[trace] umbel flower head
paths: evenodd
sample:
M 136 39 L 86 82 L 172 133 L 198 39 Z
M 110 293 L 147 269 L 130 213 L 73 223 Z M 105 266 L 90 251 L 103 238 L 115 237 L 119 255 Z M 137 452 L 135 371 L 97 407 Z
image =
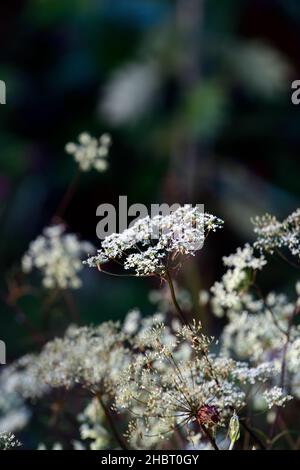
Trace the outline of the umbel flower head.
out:
M 0 434 L 3 432 L 16 432 L 21 430 L 30 422 L 31 414 L 28 404 L 28 399 L 36 400 L 47 393 L 47 388 L 40 380 L 35 367 L 35 361 L 36 357 L 33 355 L 25 355 L 8 366 L 0 369 Z
M 200 433 L 204 441 L 216 445 L 213 436 L 222 436 L 224 426 L 228 426 L 233 410 L 238 413 L 249 397 L 249 392 L 263 383 L 263 387 L 268 390 L 267 383 L 272 379 L 275 372 L 272 364 L 265 361 L 254 367 L 212 352 L 214 340 L 202 333 L 201 325 L 195 322 L 175 328 L 162 323 L 162 315 L 142 318 L 136 310 L 129 313 L 123 324 L 109 321 L 94 327 L 70 327 L 63 338 L 57 338 L 45 345 L 41 353 L 11 367 L 11 390 L 27 399 L 40 399 L 44 395 L 49 396 L 50 388 L 77 388 L 81 386 L 95 398 L 89 412 L 97 412 L 97 422 L 90 418 L 81 429 L 82 437 L 94 440 L 94 448 L 100 448 L 110 438 L 99 420 L 99 404 L 114 415 L 122 425 L 126 438 L 133 449 L 161 447 L 161 439 L 171 440 L 178 430 L 187 443 L 194 442 L 195 433 Z M 275 389 L 265 396 L 269 405 L 271 399 L 281 406 L 287 399 Z
M 267 362 L 255 367 L 249 367 L 247 363 L 238 362 L 210 352 L 214 339 L 203 335 L 200 324 L 195 322 L 190 325 L 179 326 L 176 331 L 161 322 L 161 315 L 142 319 L 136 311 L 130 313 L 123 324 L 107 322 L 95 327 L 70 327 L 63 338 L 56 338 L 45 346 L 40 354 L 27 361 L 17 382 L 18 393 L 27 398 L 37 398 L 35 388 L 40 390 L 40 396 L 49 392 L 49 387 L 64 387 L 69 389 L 80 385 L 96 397 L 101 397 L 108 405 L 113 404 L 111 410 L 116 411 L 128 427 L 125 435 L 132 448 L 151 448 L 158 445 L 163 438 L 169 439 L 179 427 L 188 442 L 193 433 L 201 431 L 205 440 L 214 432 L 227 425 L 234 409 L 238 410 L 244 406 L 249 390 L 254 384 L 267 382 L 274 373 L 272 365 Z
M 100 172 L 102 172 L 106 170 L 108 166 L 107 159 L 109 151 L 111 144 L 111 138 L 109 134 L 104 134 L 98 139 L 92 137 L 86 132 L 82 132 L 78 137 L 79 144 L 71 142 L 66 145 L 65 149 L 67 153 L 73 155 L 75 160 L 79 165 L 79 166 L 82 171 L 88 171 L 93 168 Z
M 55 225 L 46 228 L 43 232 L 35 241 L 31 242 L 28 250 L 22 259 L 22 267 L 24 272 L 30 272 L 33 268 L 37 268 L 42 274 L 44 287 L 65 289 L 67 288 L 76 289 L 81 286 L 81 281 L 78 274 L 82 269 L 82 257 L 94 251 L 93 247 L 89 242 L 80 242 L 75 234 L 66 234 L 64 225 Z
M 129 346 L 131 342 L 131 335 L 140 334 L 161 319 L 161 316 L 154 316 L 149 318 L 141 319 L 139 312 L 135 310 L 128 313 L 123 323 L 108 321 L 96 326 L 88 326 L 78 327 L 72 324 L 66 332 L 63 338 L 56 338 L 47 344 L 34 362 L 34 375 L 37 369 L 40 381 L 53 387 L 62 387 L 71 388 L 78 384 L 94 393 L 100 392 L 110 394 L 116 392 L 119 375 L 131 363 L 133 351 Z
M 215 282 L 211 289 L 213 295 L 212 304 L 214 312 L 217 316 L 223 316 L 227 309 L 236 310 L 240 310 L 243 303 L 249 299 L 245 294 L 252 283 L 256 272 L 262 270 L 267 263 L 265 257 L 255 252 L 254 248 L 251 245 L 247 244 L 242 248 L 238 248 L 235 254 L 225 257 L 223 257 L 223 264 L 227 267 L 227 271 L 222 277 L 221 281 Z
M 271 292 L 264 298 L 256 298 L 252 292 L 245 292 L 240 298 L 240 303 L 227 311 L 227 318 L 228 322 L 222 333 L 221 340 L 223 353 L 228 356 L 233 355 L 249 362 L 254 366 L 265 360 L 271 361 L 277 373 L 274 377 L 273 385 L 278 385 L 282 371 L 282 365 L 284 360 L 285 379 L 284 383 L 288 383 L 288 390 L 296 398 L 300 397 L 299 377 L 300 357 L 300 329 L 295 318 L 298 311 L 298 299 L 293 302 L 288 299 L 286 295 Z M 268 403 L 272 403 L 273 398 L 279 398 L 276 387 L 273 391 L 265 396 Z M 281 404 L 279 399 L 277 403 L 283 406 L 288 399 L 284 399 Z M 282 389 L 282 393 L 287 392 Z
M 226 424 L 232 414 L 232 410 L 241 408 L 245 404 L 247 387 L 260 382 L 266 382 L 273 373 L 273 368 L 267 362 L 256 368 L 251 368 L 246 364 L 212 354 L 210 350 L 213 339 L 201 334 L 201 325 L 195 323 L 181 327 L 174 334 L 167 325 L 159 324 L 132 338 L 132 343 L 136 352 L 127 368 L 120 375 L 116 398 L 116 408 L 120 411 L 126 409 L 133 415 L 126 435 L 130 441 L 147 447 L 147 439 L 153 439 L 156 435 L 161 439 L 169 437 L 179 427 L 182 434 L 188 438 L 189 433 L 200 428 L 205 437 L 210 435 L 210 430 Z
M 148 216 L 135 222 L 132 226 L 119 234 L 115 233 L 105 238 L 96 256 L 91 257 L 85 262 L 91 267 L 98 267 L 101 271 L 101 266 L 108 261 L 115 261 L 119 264 L 123 263 L 125 270 L 132 270 L 138 276 L 163 276 L 166 272 L 177 264 L 179 255 L 194 255 L 203 245 L 205 239 L 209 232 L 215 231 L 222 226 L 223 221 L 212 215 L 200 211 L 198 207 L 193 207 L 189 205 L 185 205 L 165 216 L 157 215 L 152 218 Z
M 11 450 L 21 446 L 21 444 L 16 438 L 14 434 L 9 432 L 1 432 L 0 435 L 0 450 Z
M 130 359 L 130 355 L 125 346 L 126 337 L 123 333 L 118 323 L 108 321 L 96 327 L 82 327 L 70 326 L 63 338 L 56 338 L 52 341 L 46 344 L 40 355 L 36 361 L 36 367 L 38 368 L 41 381 L 53 387 L 62 387 L 71 388 L 78 384 L 94 393 L 99 392 L 103 393 L 105 392 L 109 393 L 114 387 L 116 379 L 121 370 L 126 367 Z
M 275 386 L 271 389 L 265 391 L 263 395 L 266 401 L 269 408 L 271 408 L 274 406 L 284 406 L 285 403 L 293 398 L 291 395 L 287 395 L 281 387 Z
M 289 215 L 286 219 L 281 222 L 274 216 L 267 214 L 261 217 L 256 217 L 253 222 L 255 227 L 254 230 L 257 236 L 257 239 L 254 246 L 261 250 L 272 254 L 276 252 L 282 255 L 282 250 L 286 249 L 295 257 L 300 258 L 300 209 L 297 209 L 296 211 Z
M 242 249 L 238 249 L 234 255 L 222 258 L 227 269 L 220 282 L 216 282 L 211 290 L 213 295 L 211 302 L 213 312 L 218 316 L 226 315 L 228 322 L 221 335 L 222 352 L 227 356 L 233 355 L 254 365 L 258 365 L 263 361 L 270 361 L 277 372 L 273 378 L 274 388 L 265 392 L 263 396 L 269 407 L 275 406 L 284 406 L 292 397 L 286 393 L 291 392 L 293 396 L 299 398 L 300 394 L 299 380 L 300 348 L 300 330 L 298 321 L 300 308 L 299 295 L 300 297 L 299 283 L 296 284 L 296 298 L 291 299 L 283 293 L 271 292 L 265 295 L 257 284 L 257 273 L 263 269 L 267 263 L 264 253 L 278 254 L 290 263 L 282 250 L 287 249 L 295 256 L 299 256 L 298 249 L 300 226 L 300 214 L 299 210 L 290 215 L 282 222 L 269 215 L 255 219 L 257 238 L 253 246 L 247 245 Z

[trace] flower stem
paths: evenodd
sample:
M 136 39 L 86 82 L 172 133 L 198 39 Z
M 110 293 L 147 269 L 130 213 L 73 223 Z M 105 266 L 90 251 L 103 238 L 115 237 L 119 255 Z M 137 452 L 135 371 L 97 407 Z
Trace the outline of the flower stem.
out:
M 109 409 L 105 404 L 100 395 L 98 394 L 97 393 L 97 398 L 99 403 L 103 409 L 104 412 L 107 420 L 111 429 L 113 436 L 120 446 L 122 450 L 127 450 L 128 448 L 123 438 L 120 436 Z
M 78 170 L 74 176 L 74 177 L 66 191 L 55 213 L 52 218 L 53 222 L 57 222 L 61 220 L 63 217 L 65 213 L 67 208 L 72 200 L 76 190 L 77 189 L 80 177 L 80 171 Z
M 290 338 L 294 321 L 299 312 L 299 307 L 296 303 L 296 305 L 292 314 L 289 320 L 288 326 L 288 330 L 287 332 L 285 346 L 284 344 L 283 351 L 281 368 L 280 381 L 280 386 L 283 390 L 284 387 L 286 371 L 286 362 L 288 349 L 290 341 L 291 338 Z M 271 440 L 274 436 L 275 432 L 277 426 L 281 411 L 281 407 L 277 406 L 276 415 L 270 433 L 270 438 Z
M 209 430 L 203 425 L 202 425 L 199 423 L 200 428 L 202 432 L 207 438 L 208 439 L 215 450 L 220 450 L 216 443 L 216 442 Z
M 176 310 L 184 324 L 187 325 L 188 325 L 188 321 L 187 321 L 184 313 L 178 303 L 176 296 L 173 282 L 170 274 L 169 271 L 166 271 L 165 276 L 165 278 L 168 283 L 170 290 L 172 300 Z
M 243 426 L 245 430 L 259 446 L 262 450 L 266 450 L 266 447 L 261 440 L 243 420 L 240 420 L 241 425 Z

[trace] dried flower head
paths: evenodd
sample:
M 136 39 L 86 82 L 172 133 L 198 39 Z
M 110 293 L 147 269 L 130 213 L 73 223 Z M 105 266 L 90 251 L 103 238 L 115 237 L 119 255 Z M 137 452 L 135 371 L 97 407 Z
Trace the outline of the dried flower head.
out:
M 217 425 L 220 421 L 220 415 L 217 407 L 216 406 L 206 405 L 202 405 L 197 414 L 197 420 L 202 426 L 213 427 Z
M 144 443 L 149 438 L 155 438 L 154 427 L 158 433 L 159 439 L 168 438 L 178 428 L 182 428 L 182 433 L 186 435 L 193 431 L 197 423 L 208 432 L 211 427 L 223 426 L 232 413 L 233 408 L 242 408 L 245 402 L 247 386 L 260 382 L 266 382 L 273 373 L 273 367 L 268 363 L 262 364 L 256 368 L 251 368 L 245 363 L 239 363 L 221 356 L 216 356 L 210 352 L 211 339 L 202 334 L 200 324 L 194 323 L 190 326 L 185 325 L 175 335 L 166 325 L 160 324 L 132 338 L 132 343 L 136 352 L 129 365 L 119 377 L 118 392 L 115 397 L 116 407 L 119 411 L 126 410 L 133 415 L 128 429 L 127 436 L 131 442 L 136 442 L 136 434 L 138 429 Z

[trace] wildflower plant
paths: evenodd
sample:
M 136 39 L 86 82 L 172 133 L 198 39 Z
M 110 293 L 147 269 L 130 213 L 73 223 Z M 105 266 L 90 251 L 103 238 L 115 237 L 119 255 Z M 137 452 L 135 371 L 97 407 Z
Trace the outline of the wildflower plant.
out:
M 274 430 L 283 419 L 281 410 L 290 400 L 299 398 L 299 348 L 300 340 L 299 317 L 299 282 L 295 285 L 294 296 L 288 296 L 283 293 L 270 292 L 266 294 L 262 292 L 256 281 L 256 273 L 266 268 L 267 264 L 267 256 L 278 255 L 293 268 L 297 268 L 299 255 L 298 250 L 300 223 L 298 210 L 281 222 L 274 217 L 269 215 L 254 219 L 255 232 L 257 237 L 252 247 L 248 246 L 246 251 L 252 256 L 245 265 L 245 251 L 239 251 L 234 255 L 224 258 L 224 263 L 227 268 L 227 272 L 223 276 L 221 281 L 213 286 L 211 304 L 216 315 L 226 315 L 228 323 L 225 327 L 221 337 L 222 351 L 227 356 L 234 355 L 254 365 L 258 365 L 262 361 L 267 360 L 271 362 L 275 372 L 270 383 L 273 387 L 263 392 L 262 401 L 270 409 L 276 409 L 275 414 L 269 416 L 273 423 L 270 436 L 274 437 Z
M 293 295 L 277 292 L 264 293 L 257 282 L 267 267 L 270 256 L 277 254 L 291 265 L 298 267 L 300 248 L 300 216 L 299 209 L 282 222 L 269 215 L 254 220 L 256 239 L 253 244 L 246 244 L 224 259 L 225 274 L 211 286 L 210 293 L 201 289 L 198 304 L 226 321 L 220 337 L 216 339 L 203 330 L 202 325 L 193 309 L 192 295 L 174 279 L 189 257 L 196 256 L 210 233 L 222 229 L 223 221 L 216 216 L 203 212 L 199 206 L 185 205 L 167 213 L 138 219 L 122 232 L 106 236 L 97 252 L 89 242 L 82 241 L 75 235 L 67 232 L 63 223 L 52 223 L 29 247 L 22 260 L 22 270 L 27 273 L 37 269 L 41 274 L 42 284 L 48 290 L 65 292 L 82 287 L 81 271 L 86 267 L 97 268 L 100 272 L 119 276 L 152 277 L 159 280 L 161 289 L 151 291 L 149 298 L 157 311 L 145 318 L 137 307 L 129 311 L 122 322 L 108 321 L 94 325 L 75 325 L 74 316 L 64 335 L 42 336 L 28 323 L 32 336 L 38 339 L 38 352 L 20 358 L 0 372 L 0 447 L 4 449 L 15 448 L 20 444 L 13 434 L 28 426 L 37 404 L 43 402 L 56 421 L 62 416 L 76 427 L 76 438 L 69 445 L 76 449 L 163 449 L 225 449 L 242 448 L 242 441 L 262 449 L 271 448 L 280 438 L 281 426 L 288 435 L 283 408 L 300 399 L 300 329 L 299 324 L 300 302 L 300 282 L 296 283 Z M 66 149 L 78 162 L 80 171 L 105 170 L 111 139 L 106 133 L 98 140 L 83 132 L 78 143 L 67 144 Z M 62 218 L 76 186 L 72 182 L 54 219 Z M 258 411 L 262 416 L 262 428 L 257 432 L 254 425 Z M 11 294 L 7 303 L 15 308 L 23 320 L 26 316 L 12 300 Z M 53 440 L 49 447 L 63 449 L 65 444 Z M 74 404 L 66 400 L 66 396 L 75 397 Z M 289 445 L 297 446 L 289 434 Z
M 62 339 L 57 338 L 45 346 L 42 352 L 29 363 L 20 383 L 19 392 L 28 398 L 36 398 L 36 390 L 41 390 L 41 394 L 49 393 L 49 388 L 59 388 L 74 389 L 80 385 L 94 397 L 89 405 L 98 409 L 97 415 L 102 412 L 106 418 L 113 412 L 122 417 L 124 430 L 124 437 L 130 448 L 148 448 L 157 447 L 162 440 L 172 441 L 180 430 L 187 442 L 192 441 L 194 434 L 200 431 L 214 449 L 219 449 L 214 437 L 217 432 L 226 428 L 234 410 L 239 410 L 245 406 L 248 388 L 258 383 L 265 383 L 273 373 L 272 364 L 264 363 L 254 368 L 244 363 L 221 357 L 210 351 L 213 344 L 213 338 L 208 337 L 202 333 L 201 325 L 195 322 L 188 326 L 180 326 L 176 332 L 162 322 L 160 315 L 143 319 L 136 319 L 140 326 L 135 330 L 128 328 L 128 322 L 132 320 L 132 311 L 122 324 L 108 322 L 96 327 L 71 327 Z M 81 432 L 84 438 L 94 440 L 93 448 L 97 448 L 108 439 L 107 429 L 94 423 L 93 428 L 90 416 L 90 424 L 82 427 Z M 25 377 L 30 377 L 34 385 L 33 390 L 23 385 Z M 117 434 L 118 443 L 123 447 L 123 438 Z
M 88 258 L 85 263 L 90 267 L 97 267 L 100 271 L 111 274 L 102 267 L 107 263 L 113 262 L 123 266 L 125 270 L 129 270 L 133 275 L 145 277 L 154 276 L 167 281 L 169 285 L 173 301 L 180 316 L 185 322 L 184 315 L 177 301 L 171 273 L 179 269 L 184 259 L 190 256 L 194 256 L 197 251 L 202 248 L 204 242 L 209 233 L 213 232 L 222 227 L 223 221 L 215 216 L 202 212 L 197 206 L 185 205 L 164 216 L 160 215 L 139 219 L 130 227 L 119 234 L 112 234 L 104 240 L 96 255 Z

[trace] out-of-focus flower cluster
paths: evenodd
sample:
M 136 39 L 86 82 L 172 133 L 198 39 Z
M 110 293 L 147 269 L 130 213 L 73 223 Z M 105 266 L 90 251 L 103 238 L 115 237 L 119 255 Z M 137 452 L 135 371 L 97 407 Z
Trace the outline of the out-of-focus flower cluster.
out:
M 261 270 L 266 264 L 264 256 L 255 255 L 253 247 L 247 244 L 243 248 L 239 248 L 235 254 L 223 258 L 224 265 L 228 268 L 226 272 L 223 276 L 220 282 L 216 282 L 211 289 L 213 296 L 213 306 L 215 314 L 219 316 L 223 316 L 226 309 L 231 309 L 235 310 L 241 308 L 241 303 L 244 298 L 243 294 L 253 279 L 253 275 L 257 270 Z
M 64 289 L 68 288 L 75 289 L 81 287 L 81 282 L 79 274 L 82 269 L 82 258 L 88 254 L 92 253 L 94 250 L 93 246 L 88 242 L 83 242 L 79 240 L 75 234 L 65 233 L 65 227 L 62 225 L 54 225 L 45 229 L 42 235 L 32 242 L 22 260 L 22 265 L 23 271 L 27 273 L 36 268 L 42 273 L 44 287 L 51 289 L 56 288 Z
M 111 443 L 111 435 L 109 431 L 105 422 L 105 414 L 102 407 L 97 398 L 93 398 L 88 404 L 82 413 L 78 416 L 78 420 L 80 424 L 80 433 L 82 441 L 90 441 L 90 450 L 100 450 L 107 449 Z
M 275 252 L 281 253 L 282 250 L 287 249 L 294 256 L 298 258 L 300 257 L 300 209 L 297 209 L 296 211 L 289 215 L 286 219 L 281 222 L 274 216 L 267 214 L 261 217 L 254 218 L 255 232 L 257 235 L 257 240 L 254 245 L 257 248 L 261 250 L 272 254 Z
M 227 425 L 234 409 L 239 410 L 245 405 L 246 392 L 253 384 L 267 381 L 273 373 L 273 367 L 267 362 L 256 368 L 249 368 L 247 364 L 228 359 L 210 352 L 213 340 L 202 333 L 201 326 L 194 322 L 192 325 L 180 327 L 175 333 L 167 325 L 159 324 L 133 338 L 134 348 L 137 352 L 132 359 L 129 365 L 120 376 L 118 391 L 115 398 L 116 409 L 130 410 L 132 417 L 126 435 L 131 445 L 137 448 L 146 448 L 155 444 L 158 440 L 169 438 L 176 429 L 181 429 L 181 433 L 188 442 L 192 442 L 192 438 L 200 425 L 208 429 L 214 428 L 216 432 L 222 431 L 222 427 Z
M 277 386 L 275 386 L 271 389 L 265 391 L 263 395 L 267 403 L 269 408 L 271 408 L 274 406 L 282 406 L 288 401 L 292 399 L 293 397 L 289 395 L 286 395 L 282 388 Z
M 47 344 L 39 355 L 30 358 L 7 369 L 6 381 L 15 382 L 15 392 L 24 399 L 37 399 L 48 393 L 51 388 L 74 388 L 80 385 L 95 396 L 79 419 L 82 439 L 91 441 L 91 449 L 104 448 L 111 440 L 105 421 L 105 415 L 101 407 L 104 401 L 111 412 L 115 412 L 121 421 L 120 427 L 131 448 L 158 448 L 164 439 L 168 441 L 174 439 L 179 427 L 186 443 L 194 443 L 200 426 L 225 434 L 223 428 L 227 426 L 234 409 L 238 413 L 245 404 L 247 394 L 254 384 L 268 382 L 274 375 L 273 365 L 267 362 L 251 367 L 245 364 L 212 352 L 213 338 L 203 335 L 200 324 L 177 326 L 176 330 L 162 323 L 163 317 L 160 313 L 151 317 L 142 318 L 137 309 L 129 313 L 122 324 L 107 322 L 95 327 L 70 327 L 63 339 L 58 338 Z
M 119 326 L 119 325 L 112 322 L 106 322 L 97 327 L 80 327 L 70 326 L 63 338 L 57 338 L 47 344 L 36 361 L 41 380 L 45 383 L 53 387 L 63 387 L 70 388 L 78 384 L 94 392 L 93 393 L 113 390 L 120 370 L 124 368 L 130 358 L 126 353 L 125 336 Z
M 150 302 L 155 305 L 159 312 L 167 313 L 174 310 L 174 306 L 168 285 L 164 284 L 160 289 L 155 290 L 151 290 L 148 297 Z M 174 282 L 174 289 L 177 301 L 182 310 L 189 312 L 192 308 L 192 298 L 191 293 L 187 290 L 180 287 L 177 282 Z
M 274 376 L 273 389 L 264 393 L 264 398 L 269 407 L 276 406 L 282 406 L 293 397 L 300 398 L 300 375 L 299 371 L 300 349 L 300 328 L 297 320 L 299 315 L 299 281 L 296 285 L 294 298 L 290 300 L 285 294 L 272 292 L 264 295 L 257 284 L 257 273 L 266 266 L 266 258 L 258 252 L 266 252 L 272 254 L 287 247 L 295 258 L 299 256 L 298 248 L 300 225 L 300 214 L 297 210 L 283 222 L 278 222 L 276 218 L 269 215 L 255 219 L 255 231 L 257 235 L 257 239 L 252 247 L 248 245 L 242 250 L 238 250 L 235 254 L 224 258 L 224 264 L 227 269 L 220 282 L 215 283 L 211 290 L 213 295 L 211 301 L 212 309 L 217 316 L 226 315 L 227 323 L 221 336 L 222 351 L 227 357 L 234 356 L 248 361 L 255 367 L 263 361 L 270 361 L 277 372 Z
M 227 315 L 228 322 L 222 333 L 222 345 L 224 353 L 229 356 L 233 354 L 254 364 L 258 364 L 263 360 L 271 361 L 278 373 L 275 383 L 277 385 L 284 360 L 285 368 L 284 388 L 296 398 L 300 398 L 300 389 L 299 385 L 300 375 L 299 371 L 300 351 L 300 330 L 299 325 L 293 323 L 293 319 L 298 313 L 297 300 L 290 302 L 285 295 L 272 293 L 268 294 L 265 299 L 258 299 L 250 293 L 246 293 L 240 298 L 241 302 L 239 308 L 228 310 Z
M 11 450 L 21 446 L 21 444 L 17 439 L 14 434 L 7 432 L 2 432 L 4 433 L 0 433 L 0 450 Z
M 108 166 L 107 159 L 109 152 L 111 144 L 111 138 L 109 134 L 104 134 L 98 139 L 91 137 L 89 133 L 83 131 L 78 137 L 79 144 L 71 142 L 66 145 L 65 149 L 68 154 L 73 155 L 75 160 L 78 164 L 80 169 L 81 170 L 86 172 L 93 168 L 100 172 L 104 172 Z

